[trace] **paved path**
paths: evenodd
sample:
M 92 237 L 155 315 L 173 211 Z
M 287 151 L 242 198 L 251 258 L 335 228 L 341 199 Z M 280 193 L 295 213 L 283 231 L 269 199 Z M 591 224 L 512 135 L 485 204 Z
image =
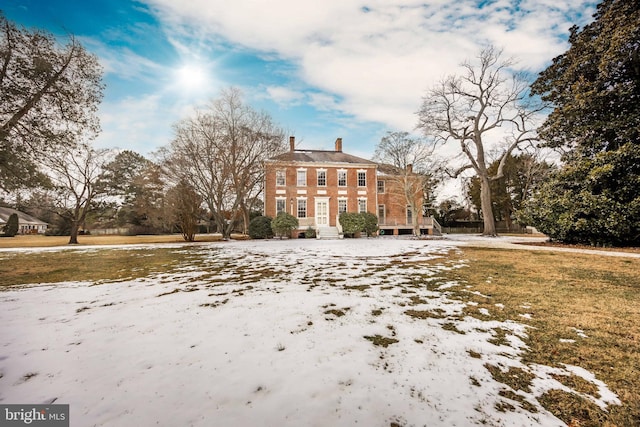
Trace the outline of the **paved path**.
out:
M 526 237 L 510 236 L 488 237 L 474 235 L 448 234 L 443 237 L 448 240 L 460 243 L 461 246 L 509 249 L 522 250 L 552 251 L 580 253 L 606 256 L 619 257 L 640 258 L 640 253 L 635 253 L 614 251 L 593 249 L 586 249 L 566 247 L 528 245 L 525 243 L 540 243 L 549 240 L 545 237 Z

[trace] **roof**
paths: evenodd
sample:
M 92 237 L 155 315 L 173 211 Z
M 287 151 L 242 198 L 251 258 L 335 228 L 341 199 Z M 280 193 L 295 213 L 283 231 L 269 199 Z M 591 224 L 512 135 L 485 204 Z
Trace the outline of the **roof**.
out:
M 376 163 L 368 160 L 339 151 L 309 150 L 295 150 L 271 158 L 267 161 L 276 162 L 287 162 L 310 163 L 331 163 L 354 164 L 376 165 Z
M 48 223 L 42 221 L 25 213 L 21 212 L 17 210 L 5 207 L 0 207 L 0 223 L 7 223 L 9 217 L 14 213 L 18 215 L 18 221 L 20 225 L 48 225 Z

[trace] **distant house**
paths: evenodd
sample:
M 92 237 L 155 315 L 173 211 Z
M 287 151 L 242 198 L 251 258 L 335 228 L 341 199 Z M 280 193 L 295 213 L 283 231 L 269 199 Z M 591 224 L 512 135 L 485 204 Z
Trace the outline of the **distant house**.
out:
M 311 226 L 321 237 L 336 237 L 341 230 L 338 219 L 342 212 L 369 212 L 378 216 L 380 226 L 389 234 L 398 234 L 404 231 L 412 232 L 411 216 L 407 217 L 406 202 L 402 202 L 402 196 L 397 194 L 398 187 L 393 184 L 390 176 L 380 172 L 377 163 L 343 152 L 342 138 L 337 138 L 334 150 L 295 150 L 295 139 L 292 135 L 291 139 L 289 152 L 270 158 L 265 163 L 264 215 L 274 217 L 281 212 L 286 212 L 298 218 L 299 228 L 294 237 L 302 233 Z
M 6 224 L 10 216 L 14 213 L 18 215 L 18 221 L 19 225 L 18 232 L 20 234 L 44 234 L 48 227 L 48 223 L 41 221 L 36 218 L 14 209 L 4 207 L 0 207 L 0 229 L 2 229 Z

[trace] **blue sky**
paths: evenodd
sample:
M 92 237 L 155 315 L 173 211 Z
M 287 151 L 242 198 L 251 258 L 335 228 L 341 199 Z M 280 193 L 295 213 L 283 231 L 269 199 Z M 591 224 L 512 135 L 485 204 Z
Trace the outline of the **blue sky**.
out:
M 242 88 L 247 104 L 267 112 L 298 141 L 300 148 L 331 149 L 336 138 L 343 137 L 346 152 L 369 158 L 386 130 L 413 131 L 422 95 L 443 76 L 459 72 L 459 63 L 476 55 L 482 45 L 490 43 L 503 47 L 506 55 L 518 58 L 520 67 L 535 74 L 546 67 L 554 57 L 566 50 L 569 26 L 589 23 L 597 2 L 590 0 L 400 0 L 327 0 L 320 2 L 301 0 L 138 0 L 4 0 L 1 7 L 8 18 L 24 26 L 43 28 L 64 40 L 70 32 L 80 39 L 87 48 L 98 56 L 104 68 L 105 95 L 100 111 L 103 132 L 94 143 L 99 147 L 131 149 L 146 155 L 171 141 L 173 124 L 216 95 L 220 89 L 231 86 Z

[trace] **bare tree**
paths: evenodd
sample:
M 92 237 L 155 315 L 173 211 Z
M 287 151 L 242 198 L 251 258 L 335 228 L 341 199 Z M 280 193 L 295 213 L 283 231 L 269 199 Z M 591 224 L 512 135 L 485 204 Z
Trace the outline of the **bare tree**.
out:
M 413 231 L 415 235 L 420 235 L 420 218 L 424 212 L 423 208 L 436 183 L 436 177 L 439 168 L 437 159 L 433 156 L 434 146 L 423 139 L 410 136 L 408 132 L 388 132 L 377 145 L 374 155 L 374 160 L 383 164 L 378 168 L 387 175 L 387 181 L 393 186 L 393 190 L 399 192 L 401 196 L 397 199 L 401 209 L 407 207 L 411 210 Z
M 262 191 L 264 176 L 262 161 L 285 150 L 283 130 L 276 126 L 269 115 L 255 110 L 243 103 L 240 91 L 234 87 L 223 91 L 219 97 L 211 102 L 207 109 L 197 111 L 195 116 L 181 121 L 175 127 L 176 136 L 168 148 L 163 151 L 164 163 L 167 173 L 177 181 L 183 180 L 191 185 L 201 196 L 209 209 L 218 229 L 225 238 L 229 237 L 238 220 L 242 220 L 245 232 L 248 230 L 250 210 Z
M 507 157 L 520 146 L 537 140 L 535 118 L 541 107 L 533 106 L 527 94 L 528 84 L 522 75 L 510 72 L 514 63 L 512 59 L 502 59 L 502 52 L 490 46 L 483 49 L 478 57 L 479 63 L 475 64 L 468 62 L 461 64 L 466 71 L 462 76 L 453 75 L 446 78 L 429 90 L 418 113 L 419 119 L 418 127 L 425 135 L 434 138 L 441 143 L 458 142 L 466 163 L 453 173 L 454 178 L 467 169 L 473 169 L 480 180 L 482 213 L 484 222 L 484 235 L 493 236 L 497 235 L 492 207 L 490 181 L 503 177 L 503 170 Z M 497 151 L 498 168 L 495 174 L 490 174 L 489 165 L 493 159 L 489 158 L 491 144 Z
M 202 208 L 201 209 L 202 199 L 188 183 L 181 181 L 176 186 L 171 188 L 167 193 L 167 200 L 168 210 L 172 219 L 179 229 L 185 241 L 193 242 L 198 229 L 198 220 L 200 219 Z
M 58 214 L 71 223 L 69 244 L 78 244 L 78 233 L 88 214 L 93 207 L 93 203 L 102 192 L 104 187 L 100 184 L 100 177 L 109 154 L 108 150 L 96 150 L 86 144 L 79 147 L 64 149 L 46 161 L 47 168 L 56 193 L 55 202 Z
M 58 45 L 53 35 L 38 30 L 30 31 L 8 21 L 0 11 L 0 188 L 10 192 L 15 188 L 36 186 L 44 180 L 36 161 L 39 156 L 56 153 L 58 148 L 73 146 L 77 140 L 88 140 L 99 131 L 97 109 L 102 97 L 102 69 L 96 57 L 86 51 L 73 36 L 64 47 Z

